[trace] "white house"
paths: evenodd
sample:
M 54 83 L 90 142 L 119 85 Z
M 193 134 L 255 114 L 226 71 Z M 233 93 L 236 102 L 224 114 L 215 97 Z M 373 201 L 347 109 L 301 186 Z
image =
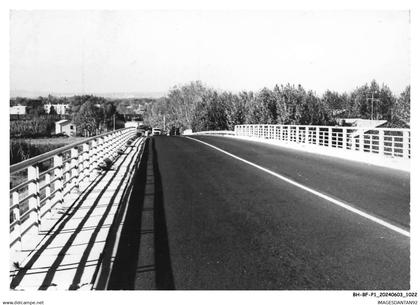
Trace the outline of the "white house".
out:
M 56 134 L 63 133 L 69 136 L 75 136 L 76 134 L 76 125 L 74 124 L 69 120 L 61 120 L 56 122 L 55 123 L 55 132 Z
M 45 112 L 49 114 L 52 106 L 55 110 L 57 114 L 62 115 L 66 114 L 66 110 L 70 107 L 69 106 L 68 104 L 53 104 L 49 103 L 44 105 Z
M 131 127 L 137 127 L 143 124 L 141 123 L 143 122 L 135 121 L 127 121 L 124 123 L 124 127 L 126 128 Z
M 25 115 L 26 113 L 26 107 L 28 106 L 19 105 L 14 106 L 10 107 L 10 115 Z

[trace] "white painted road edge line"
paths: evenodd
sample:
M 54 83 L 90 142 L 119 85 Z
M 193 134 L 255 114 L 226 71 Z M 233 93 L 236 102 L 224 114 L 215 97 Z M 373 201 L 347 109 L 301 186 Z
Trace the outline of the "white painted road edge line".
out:
M 353 207 L 345 203 L 335 199 L 303 185 L 286 177 L 276 173 L 270 170 L 251 162 L 230 153 L 213 145 L 197 139 L 189 137 L 185 137 L 190 139 L 204 144 L 229 156 L 261 170 L 284 181 L 315 195 L 328 201 L 345 209 L 361 216 L 372 221 L 390 229 L 405 236 L 410 237 L 410 232 L 389 223 L 385 221 L 367 213 Z

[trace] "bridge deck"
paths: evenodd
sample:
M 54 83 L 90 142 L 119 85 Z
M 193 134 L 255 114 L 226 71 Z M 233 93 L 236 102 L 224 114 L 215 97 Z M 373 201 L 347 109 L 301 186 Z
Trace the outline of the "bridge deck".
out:
M 77 195 L 78 199 L 68 198 L 65 203 L 63 209 L 51 217 L 48 222 L 53 224 L 48 231 L 41 231 L 42 239 L 17 270 L 11 273 L 12 280 L 11 288 L 18 290 L 24 290 L 39 289 L 43 290 L 90 289 L 92 285 L 104 248 L 107 237 L 120 203 L 133 176 L 135 171 L 134 165 L 137 160 L 143 140 L 138 138 L 134 144 L 126 149 L 125 153 L 117 158 L 110 170 L 96 178 L 82 193 Z

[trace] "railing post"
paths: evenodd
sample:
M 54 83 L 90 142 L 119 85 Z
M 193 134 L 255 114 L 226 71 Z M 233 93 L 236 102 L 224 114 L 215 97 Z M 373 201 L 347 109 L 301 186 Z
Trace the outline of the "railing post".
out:
M 70 155 L 71 159 L 70 166 L 71 170 L 69 171 L 71 172 L 70 179 L 72 179 L 72 183 L 70 185 L 70 192 L 71 190 L 71 189 L 76 188 L 78 191 L 79 186 L 78 181 L 79 171 L 78 166 L 79 168 L 78 159 L 79 155 L 77 146 L 75 147 L 70 150 Z
M 63 203 L 63 159 L 62 155 L 55 155 L 53 159 L 53 166 L 55 167 L 54 174 L 55 179 L 56 179 L 54 183 L 54 189 L 56 190 L 55 197 L 57 198 L 56 202 L 53 207 L 57 206 L 57 208 L 61 208 Z
M 105 158 L 104 155 L 104 139 L 101 137 L 97 139 L 97 146 L 96 155 L 97 155 L 95 159 L 96 159 L 96 164 L 98 164 Z
M 36 228 L 34 229 L 31 228 L 28 232 L 36 233 L 36 235 L 39 231 L 40 218 L 39 214 L 40 210 L 39 195 L 39 169 L 37 165 L 32 166 L 28 167 L 28 178 L 31 182 L 28 185 L 28 195 L 31 196 L 28 200 L 29 211 L 29 225 L 31 226 L 35 225 Z
M 45 174 L 45 198 L 46 198 L 44 206 L 45 208 L 46 214 L 44 215 L 49 216 L 51 213 L 51 198 L 49 198 L 51 193 L 51 185 L 50 187 L 51 180 L 51 176 L 49 172 Z
M 378 132 L 378 152 L 380 156 L 384 155 L 384 130 L 379 129 Z
M 364 130 L 362 129 L 358 129 L 360 130 L 359 145 L 359 149 L 361 153 L 364 153 Z
M 287 127 L 287 141 L 290 142 L 291 142 L 291 127 L 289 124 Z
M 345 150 L 347 150 L 347 128 L 344 128 L 343 126 L 342 131 L 342 148 Z
M 309 143 L 309 127 L 307 126 L 305 126 L 305 132 L 304 143 L 307 144 Z
M 89 165 L 89 181 L 93 181 L 95 175 L 93 174 L 95 169 L 97 165 L 97 154 L 98 150 L 97 143 L 98 143 L 96 139 L 94 139 L 89 143 L 91 143 L 90 145 L 91 147 L 89 153 L 89 160 L 90 158 Z
M 333 131 L 332 127 L 328 127 L 328 147 L 333 147 L 332 144 L 332 129 Z
M 408 159 L 410 158 L 410 149 L 409 145 L 410 141 L 410 131 L 403 131 L 403 158 Z
M 320 142 L 320 140 L 319 142 L 320 132 L 320 128 L 321 127 L 317 126 L 315 128 L 315 143 L 318 147 Z
M 15 251 L 21 251 L 22 249 L 22 243 L 21 226 L 20 219 L 19 198 L 19 193 L 15 190 L 12 194 L 12 203 L 13 207 L 12 211 L 13 217 L 15 224 L 13 228 L 14 234 L 11 234 L 11 238 L 12 238 L 17 241 L 15 241 L 12 248 Z
M 79 183 L 83 183 L 86 179 L 89 179 L 90 173 L 90 150 L 89 141 L 88 143 L 84 143 L 82 146 L 82 157 L 81 164 L 82 164 L 81 168 L 81 172 L 79 172 Z

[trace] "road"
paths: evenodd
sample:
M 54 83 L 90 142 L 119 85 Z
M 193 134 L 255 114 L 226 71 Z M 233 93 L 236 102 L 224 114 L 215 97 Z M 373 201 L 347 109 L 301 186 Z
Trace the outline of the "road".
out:
M 136 188 L 129 204 L 129 208 L 108 289 L 276 289 L 283 290 L 306 289 L 393 290 L 410 288 L 410 239 L 402 234 L 265 172 L 195 140 L 185 137 L 152 137 L 143 156 L 143 165 L 136 179 Z M 346 204 L 398 228 L 409 231 L 409 208 L 410 178 L 408 173 L 248 141 L 221 137 L 195 136 L 194 138 L 208 143 Z

